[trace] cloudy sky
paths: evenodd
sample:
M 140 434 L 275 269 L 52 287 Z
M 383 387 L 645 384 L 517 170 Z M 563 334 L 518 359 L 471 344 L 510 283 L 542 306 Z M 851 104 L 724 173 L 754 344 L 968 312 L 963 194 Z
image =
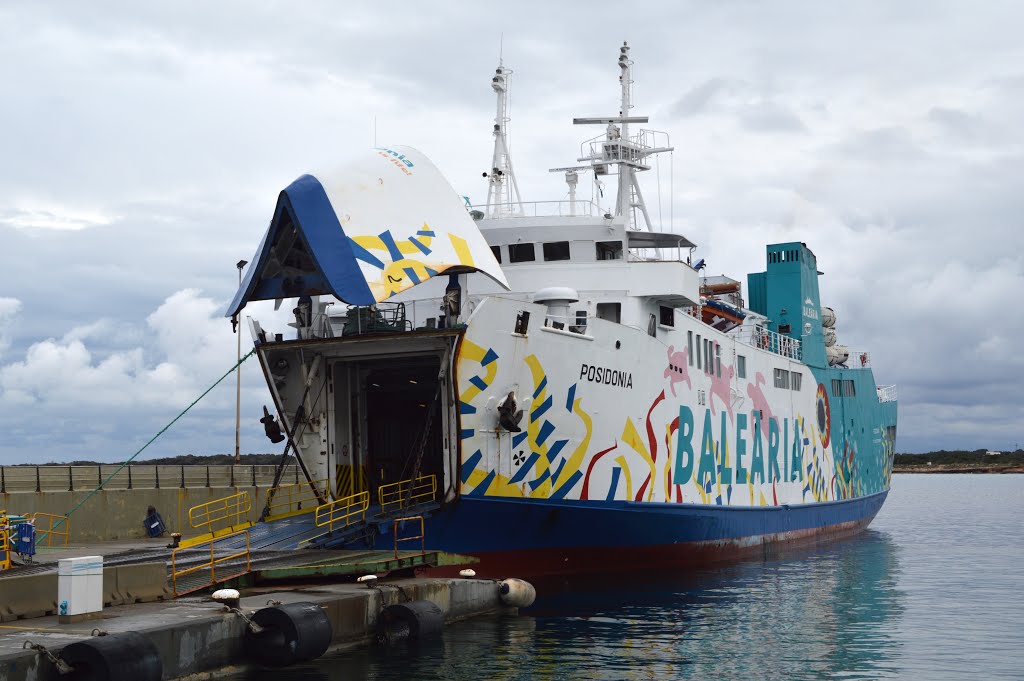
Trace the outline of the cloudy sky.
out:
M 618 44 L 627 39 L 633 47 L 636 110 L 673 137 L 672 188 L 647 183 L 648 202 L 698 245 L 713 274 L 745 275 L 762 267 L 765 242 L 803 240 L 814 250 L 824 271 L 822 301 L 837 309 L 842 342 L 872 352 L 877 382 L 900 386 L 899 452 L 949 448 L 1015 448 L 1024 440 L 1024 317 L 1019 296 L 1024 288 L 1024 131 L 1024 10 L 1015 2 L 646 2 L 629 18 L 622 3 L 279 3 L 248 0 L 216 3 L 9 2 L 0 7 L 0 424 L 0 463 L 126 458 L 234 363 L 235 337 L 223 312 L 236 287 L 235 261 L 251 258 L 282 188 L 301 173 L 341 161 L 377 141 L 417 146 L 431 157 L 460 192 L 482 202 L 487 192 L 480 174 L 490 162 L 493 98 L 489 85 L 503 33 L 505 64 L 513 68 L 511 146 L 525 200 L 561 199 L 565 185 L 546 168 L 574 164 L 583 131 L 570 125 L 572 117 L 616 112 Z M 229 379 L 146 452 L 153 455 L 234 451 L 234 389 Z M 271 451 L 256 420 L 266 396 L 256 365 L 243 370 L 243 451 Z

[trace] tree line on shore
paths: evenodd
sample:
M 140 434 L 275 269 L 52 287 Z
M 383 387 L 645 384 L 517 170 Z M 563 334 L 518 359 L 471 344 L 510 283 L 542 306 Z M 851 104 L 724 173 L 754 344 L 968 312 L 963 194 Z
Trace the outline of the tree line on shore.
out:
M 945 450 L 919 454 L 897 453 L 894 458 L 894 465 L 898 467 L 906 467 L 934 465 L 1024 465 L 1024 450 L 1019 449 L 1015 451 L 990 454 L 988 450 L 980 449 L 972 451 L 958 450 Z

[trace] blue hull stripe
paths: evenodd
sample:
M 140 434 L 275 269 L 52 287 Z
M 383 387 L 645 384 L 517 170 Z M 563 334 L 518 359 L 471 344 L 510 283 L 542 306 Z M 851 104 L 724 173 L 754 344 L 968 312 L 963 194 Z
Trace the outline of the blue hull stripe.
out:
M 844 501 L 771 507 L 733 507 L 617 501 L 546 500 L 464 496 L 428 518 L 426 530 L 430 549 L 462 553 L 569 548 L 650 547 L 703 542 L 737 541 L 757 536 L 820 528 L 870 519 L 879 511 L 888 491 Z M 378 538 L 381 549 L 391 548 L 391 537 Z

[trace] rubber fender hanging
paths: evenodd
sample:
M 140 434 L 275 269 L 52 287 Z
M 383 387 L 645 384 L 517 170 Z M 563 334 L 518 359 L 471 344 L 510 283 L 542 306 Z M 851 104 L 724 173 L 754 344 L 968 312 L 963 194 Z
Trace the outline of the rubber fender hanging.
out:
M 499 583 L 499 592 L 502 603 L 507 606 L 516 607 L 528 607 L 534 603 L 536 596 L 535 588 L 529 583 L 523 580 L 514 578 L 510 578 L 504 580 Z
M 417 640 L 440 633 L 443 629 L 444 619 L 442 611 L 435 603 L 425 600 L 419 600 L 389 605 L 382 610 L 377 621 L 376 637 L 379 643 L 389 644 L 402 640 Z
M 50 678 L 65 681 L 160 681 L 164 672 L 158 648 L 145 636 L 136 632 L 125 632 L 74 642 L 64 647 L 59 654 L 60 658 L 74 670 L 69 674 L 61 675 L 54 669 Z
M 244 649 L 248 659 L 267 667 L 281 667 L 318 658 L 326 652 L 333 638 L 333 627 L 325 611 L 317 603 L 299 602 L 260 609 L 250 619 L 262 629 L 258 634 L 247 627 L 244 642 Z

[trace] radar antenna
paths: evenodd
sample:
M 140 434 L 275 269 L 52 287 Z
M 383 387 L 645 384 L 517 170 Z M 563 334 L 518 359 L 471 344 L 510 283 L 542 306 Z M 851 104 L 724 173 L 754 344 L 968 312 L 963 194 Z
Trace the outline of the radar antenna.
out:
M 514 71 L 504 66 L 500 57 L 499 64 L 491 81 L 491 85 L 497 97 L 497 108 L 493 133 L 495 139 L 491 170 L 482 174 L 489 181 L 486 211 L 487 217 L 497 217 L 522 215 L 523 210 L 519 190 L 513 169 L 508 147 L 507 130 L 510 119 L 508 115 L 508 99 L 509 77 Z
M 631 100 L 633 81 L 631 71 L 633 63 L 629 56 L 629 46 L 625 41 L 620 48 L 619 56 L 621 99 L 619 115 L 612 117 L 574 118 L 574 125 L 607 125 L 605 134 L 584 142 L 578 162 L 590 162 L 596 176 L 607 174 L 609 165 L 618 167 L 619 183 L 615 209 L 615 216 L 626 216 L 626 229 L 638 229 L 640 216 L 647 230 L 652 231 L 652 222 L 642 194 L 636 173 L 651 169 L 645 162 L 648 156 L 674 150 L 668 143 L 668 134 L 643 128 L 631 137 L 629 129 L 630 123 L 648 123 L 648 117 L 630 116 L 629 112 L 633 107 Z

